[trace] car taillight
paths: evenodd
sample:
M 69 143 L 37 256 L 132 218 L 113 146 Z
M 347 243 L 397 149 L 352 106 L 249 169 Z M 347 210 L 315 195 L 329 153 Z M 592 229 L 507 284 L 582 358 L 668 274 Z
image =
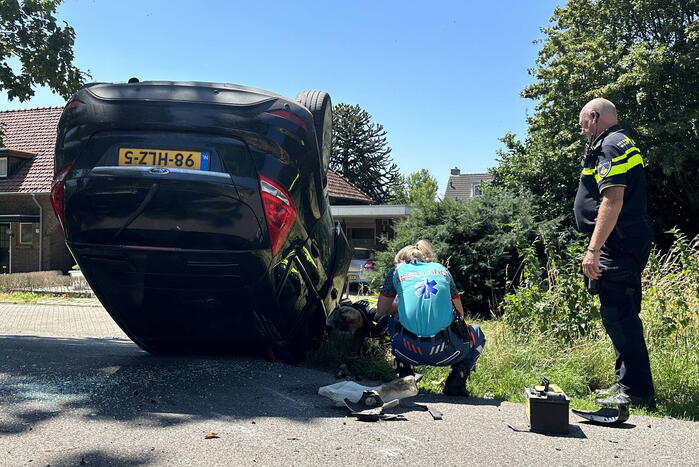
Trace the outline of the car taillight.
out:
M 73 167 L 74 163 L 71 163 L 59 171 L 54 177 L 51 188 L 50 195 L 50 201 L 56 216 L 64 232 L 66 233 L 64 211 L 64 198 L 65 178 Z
M 371 270 L 373 271 L 375 267 L 375 262 L 372 260 L 367 260 L 363 266 L 364 269 L 367 270 Z
M 268 113 L 283 118 L 292 122 L 307 131 L 307 126 L 305 122 L 301 118 L 294 114 L 288 111 L 282 110 L 276 110 Z
M 76 108 L 84 104 L 83 102 L 76 99 L 69 102 L 68 102 L 64 108 L 64 111 Z
M 292 226 L 296 216 L 296 210 L 292 199 L 286 190 L 268 178 L 260 176 L 260 184 L 262 195 L 263 207 L 270 240 L 270 247 L 273 255 L 278 252 L 286 239 Z

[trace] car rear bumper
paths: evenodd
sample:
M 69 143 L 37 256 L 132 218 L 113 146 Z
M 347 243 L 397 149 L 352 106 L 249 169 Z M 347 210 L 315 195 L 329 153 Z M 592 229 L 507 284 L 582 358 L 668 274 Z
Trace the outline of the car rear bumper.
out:
M 259 311 L 274 306 L 270 301 L 272 285 L 266 277 L 265 250 L 246 252 L 192 250 L 170 250 L 82 244 L 73 244 L 69 246 L 90 285 L 116 323 L 138 344 L 147 350 L 194 353 L 257 353 L 267 340 L 258 316 Z

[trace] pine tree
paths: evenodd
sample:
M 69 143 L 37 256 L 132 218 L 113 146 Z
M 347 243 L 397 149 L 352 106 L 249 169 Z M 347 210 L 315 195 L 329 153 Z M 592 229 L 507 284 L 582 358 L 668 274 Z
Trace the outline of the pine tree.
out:
M 371 115 L 359 106 L 340 103 L 333 108 L 333 144 L 330 168 L 347 179 L 378 203 L 383 203 L 387 202 L 393 189 L 399 178 L 399 169 L 390 157 L 391 149 L 387 144 L 386 131 L 381 124 L 371 122 Z

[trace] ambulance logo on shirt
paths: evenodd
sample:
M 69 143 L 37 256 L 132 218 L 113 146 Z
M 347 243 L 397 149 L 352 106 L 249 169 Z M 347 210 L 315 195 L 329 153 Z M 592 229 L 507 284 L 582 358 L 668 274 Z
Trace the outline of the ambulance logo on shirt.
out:
M 430 299 L 434 295 L 438 294 L 438 289 L 435 287 L 437 282 L 434 280 L 430 280 L 426 278 L 421 281 L 415 284 L 415 294 L 419 297 L 425 299 Z
M 603 178 L 607 175 L 608 175 L 611 169 L 611 165 L 612 165 L 611 161 L 604 161 L 599 163 L 597 167 L 597 171 L 600 177 Z

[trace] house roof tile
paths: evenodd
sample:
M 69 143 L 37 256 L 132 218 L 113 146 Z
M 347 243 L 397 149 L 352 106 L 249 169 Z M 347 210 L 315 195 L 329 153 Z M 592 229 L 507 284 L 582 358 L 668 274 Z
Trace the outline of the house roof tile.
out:
M 342 176 L 330 169 L 328 171 L 328 193 L 330 197 L 361 202 L 361 204 L 373 204 L 373 200 L 352 183 Z
M 49 107 L 24 110 L 0 111 L 0 127 L 3 143 L 6 148 L 30 152 L 36 154 L 33 158 L 22 163 L 17 172 L 4 179 L 0 179 L 0 192 L 21 193 L 49 192 L 54 172 L 53 163 L 57 125 L 62 111 L 61 107 Z

